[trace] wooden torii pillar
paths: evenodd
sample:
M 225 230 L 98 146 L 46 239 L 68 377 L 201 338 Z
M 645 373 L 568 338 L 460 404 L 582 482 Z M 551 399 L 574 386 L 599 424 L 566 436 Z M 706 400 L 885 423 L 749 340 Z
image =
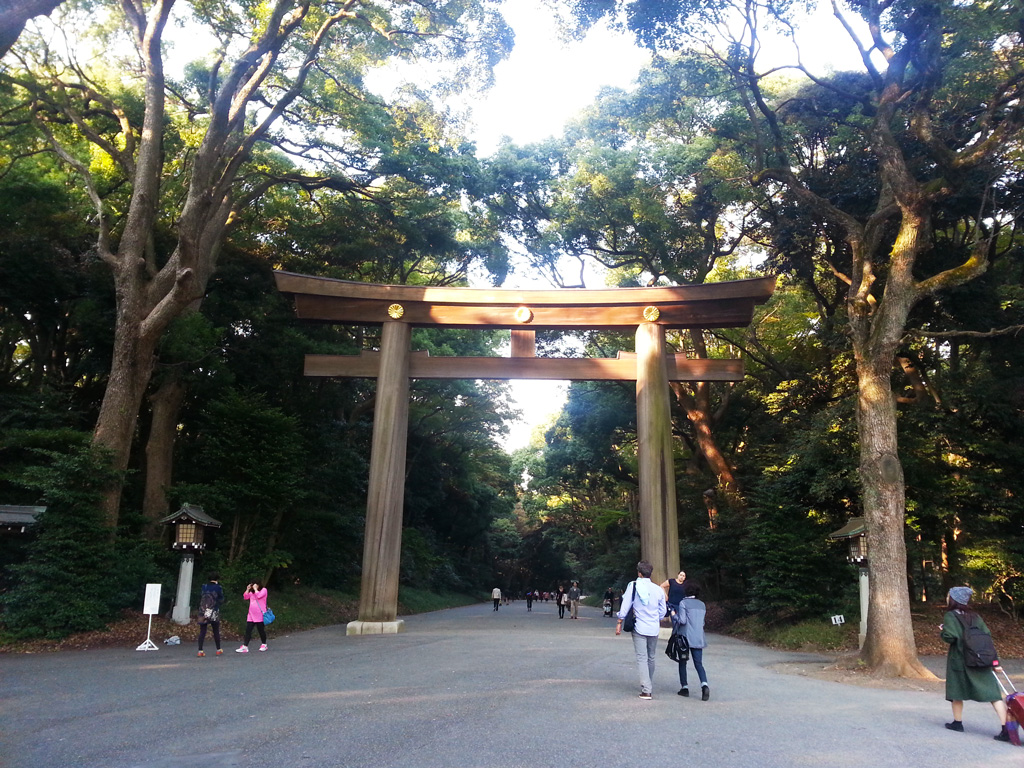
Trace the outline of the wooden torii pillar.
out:
M 359 618 L 348 625 L 347 634 L 385 634 L 401 632 L 404 625 L 397 615 L 410 378 L 615 380 L 636 381 L 641 541 L 641 555 L 654 565 L 655 579 L 665 579 L 679 571 L 679 551 L 669 394 L 669 381 L 740 381 L 743 376 L 742 360 L 691 360 L 682 355 L 666 355 L 665 329 L 741 327 L 750 323 L 755 305 L 766 302 L 776 287 L 774 277 L 692 286 L 607 289 L 570 289 L 543 291 L 381 285 L 336 280 L 275 271 L 278 290 L 293 296 L 298 318 L 341 324 L 382 325 L 381 350 L 357 355 L 306 355 L 304 375 L 322 377 L 370 377 L 378 379 L 371 457 Z M 511 357 L 436 358 L 410 351 L 411 328 L 438 325 L 460 328 L 512 329 Z M 612 358 L 536 358 L 535 329 L 635 331 L 637 351 Z

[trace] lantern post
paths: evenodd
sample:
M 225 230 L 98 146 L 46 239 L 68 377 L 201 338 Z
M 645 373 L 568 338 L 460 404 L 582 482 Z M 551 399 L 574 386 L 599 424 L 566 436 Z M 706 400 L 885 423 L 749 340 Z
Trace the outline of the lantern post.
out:
M 830 534 L 828 538 L 837 540 L 842 539 L 848 540 L 848 562 L 858 565 L 858 569 L 860 612 L 859 647 L 862 648 L 866 637 L 869 599 L 868 544 L 866 520 L 862 517 L 856 517 L 850 519 L 844 527 Z
M 205 536 L 206 529 L 213 529 L 221 527 L 221 522 L 209 516 L 199 506 L 184 504 L 180 510 L 162 519 L 161 523 L 174 526 L 172 549 L 181 551 L 182 555 L 175 604 L 170 618 L 179 625 L 188 625 L 190 621 L 190 603 L 195 555 L 206 547 Z

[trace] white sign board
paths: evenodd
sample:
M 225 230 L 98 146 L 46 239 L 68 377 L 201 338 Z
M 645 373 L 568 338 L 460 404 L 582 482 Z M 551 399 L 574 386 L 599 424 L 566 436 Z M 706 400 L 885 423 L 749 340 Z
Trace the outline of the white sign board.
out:
M 147 584 L 145 596 L 143 614 L 155 615 L 159 613 L 159 608 L 161 589 L 161 584 Z
M 831 621 L 833 625 L 840 625 L 845 623 L 845 617 L 842 615 L 835 615 L 831 617 Z

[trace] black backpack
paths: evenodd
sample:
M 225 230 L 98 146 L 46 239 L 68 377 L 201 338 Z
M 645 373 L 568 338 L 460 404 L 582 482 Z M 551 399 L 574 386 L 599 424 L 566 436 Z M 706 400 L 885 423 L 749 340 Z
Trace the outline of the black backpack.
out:
M 966 667 L 975 668 L 991 668 L 998 660 L 998 655 L 990 634 L 977 624 L 976 617 L 972 617 L 969 622 L 959 613 L 954 613 L 963 627 L 963 649 Z
M 215 621 L 219 619 L 219 611 L 217 610 L 218 596 L 214 591 L 202 591 L 198 608 L 198 619 L 200 623 L 208 621 Z

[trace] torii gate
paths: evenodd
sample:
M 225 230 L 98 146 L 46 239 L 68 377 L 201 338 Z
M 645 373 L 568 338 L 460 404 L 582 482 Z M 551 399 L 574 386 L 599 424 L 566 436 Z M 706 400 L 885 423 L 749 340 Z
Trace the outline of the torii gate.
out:
M 306 355 L 304 375 L 326 377 L 374 377 L 378 379 L 371 453 L 359 618 L 348 624 L 347 634 L 388 634 L 403 631 L 404 623 L 396 618 L 402 531 L 410 378 L 431 378 L 591 380 L 636 380 L 641 552 L 661 577 L 675 574 L 680 566 L 670 412 L 669 381 L 741 381 L 744 366 L 741 360 L 690 359 L 665 353 L 665 329 L 741 327 L 751 323 L 754 307 L 767 301 L 776 287 L 774 277 L 690 286 L 641 288 L 534 290 L 487 289 L 368 284 L 275 271 L 278 290 L 294 297 L 298 318 L 343 324 L 382 325 L 381 351 L 349 356 Z M 511 357 L 435 357 L 410 351 L 411 328 L 436 325 L 464 328 L 511 329 Z M 635 353 L 619 352 L 616 358 L 563 359 L 535 357 L 535 329 L 635 330 Z

